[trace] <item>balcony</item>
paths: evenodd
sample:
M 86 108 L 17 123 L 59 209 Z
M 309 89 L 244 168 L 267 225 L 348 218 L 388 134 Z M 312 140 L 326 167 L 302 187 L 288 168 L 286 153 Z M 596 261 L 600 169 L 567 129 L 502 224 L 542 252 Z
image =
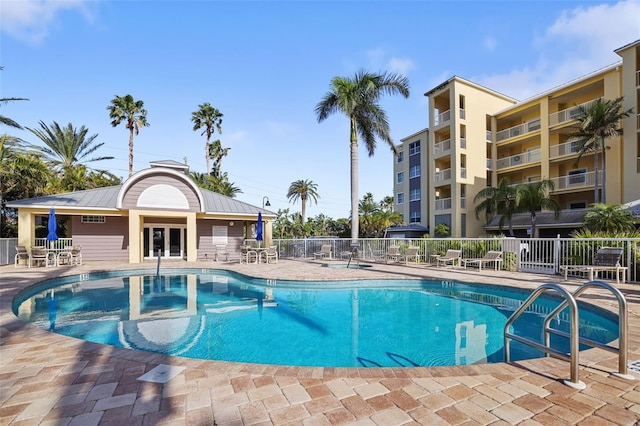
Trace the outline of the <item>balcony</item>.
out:
M 461 138 L 460 141 L 460 146 L 462 149 L 466 149 L 466 138 Z
M 436 199 L 435 202 L 435 209 L 436 211 L 445 210 L 451 209 L 452 203 L 451 204 L 452 199 L 450 198 L 444 198 L 442 199 Z
M 541 148 L 537 148 L 532 150 L 525 153 L 513 155 L 513 156 L 498 159 L 496 165 L 497 170 L 520 166 L 540 161 L 541 157 Z
M 439 171 L 434 172 L 434 182 L 436 183 L 443 182 L 443 181 L 451 179 L 451 168 Z
M 460 170 L 460 176 L 462 179 L 466 179 L 467 175 L 466 170 L 466 168 L 461 167 Z
M 486 132 L 486 141 L 488 142 L 492 142 L 492 132 L 488 130 Z
M 450 121 L 450 117 L 451 115 L 450 110 L 448 110 L 436 115 L 434 118 L 434 123 L 436 126 L 444 123 Z
M 541 123 L 539 118 L 536 118 L 525 123 L 506 129 L 497 132 L 496 137 L 496 141 L 498 142 L 519 136 L 539 130 L 541 127 Z
M 577 189 L 590 187 L 594 187 L 595 183 L 595 172 L 586 172 L 584 173 L 579 173 L 552 178 L 551 179 L 553 182 L 555 187 L 555 191 L 570 189 Z
M 461 197 L 460 201 L 460 205 L 462 209 L 466 209 L 466 197 Z
M 570 121 L 576 119 L 579 114 L 580 107 L 588 108 L 594 102 L 599 99 L 595 99 L 579 105 L 553 113 L 549 115 L 549 125 L 552 126 Z
M 442 141 L 434 145 L 434 154 L 437 155 L 446 151 L 449 151 L 451 148 L 451 139 L 447 139 L 447 140 Z
M 486 168 L 489 170 L 493 169 L 492 168 L 492 163 L 493 165 L 492 159 L 487 158 L 486 161 Z
M 460 109 L 459 111 L 460 119 L 465 119 L 466 113 L 464 109 Z

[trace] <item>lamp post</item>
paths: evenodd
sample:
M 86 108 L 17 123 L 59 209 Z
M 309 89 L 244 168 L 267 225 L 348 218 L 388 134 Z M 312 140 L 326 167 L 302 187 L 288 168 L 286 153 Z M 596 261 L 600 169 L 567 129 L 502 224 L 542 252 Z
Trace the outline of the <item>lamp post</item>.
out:
M 271 205 L 267 196 L 264 196 L 262 202 L 262 208 L 264 209 L 265 206 L 268 207 L 272 206 Z

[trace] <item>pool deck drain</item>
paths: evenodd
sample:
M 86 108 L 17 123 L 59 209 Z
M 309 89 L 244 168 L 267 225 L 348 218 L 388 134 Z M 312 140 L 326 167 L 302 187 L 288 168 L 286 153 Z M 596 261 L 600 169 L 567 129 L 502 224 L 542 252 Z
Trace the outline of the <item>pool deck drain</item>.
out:
M 196 360 L 118 348 L 77 340 L 39 329 L 16 318 L 11 311 L 11 300 L 21 289 L 44 279 L 62 275 L 84 274 L 101 270 L 140 269 L 140 265 L 111 262 L 91 262 L 81 266 L 50 268 L 0 266 L 0 425 L 211 425 L 266 425 L 270 424 L 311 425 L 351 424 L 356 425 L 448 424 L 485 425 L 634 425 L 640 423 L 640 380 L 623 380 L 613 375 L 618 364 L 615 355 L 598 349 L 580 352 L 580 378 L 586 385 L 585 390 L 576 390 L 562 384 L 569 371 L 568 363 L 549 357 L 517 363 L 425 368 L 306 368 Z M 234 270 L 272 282 L 282 280 L 433 278 L 438 280 L 501 284 L 533 289 L 546 282 L 558 282 L 573 290 L 585 280 L 563 282 L 558 276 L 428 267 L 421 265 L 377 265 L 364 269 L 324 269 L 319 262 L 281 259 L 277 264 L 253 265 L 207 262 L 166 262 L 173 267 Z M 640 360 L 640 287 L 636 284 L 619 285 L 629 303 L 629 360 Z M 138 380 L 162 365 L 183 369 L 165 383 Z M 607 294 L 595 292 L 584 299 L 617 313 L 616 302 Z M 155 271 L 155 264 L 149 263 L 143 267 Z M 636 378 L 640 377 L 636 368 L 629 368 Z

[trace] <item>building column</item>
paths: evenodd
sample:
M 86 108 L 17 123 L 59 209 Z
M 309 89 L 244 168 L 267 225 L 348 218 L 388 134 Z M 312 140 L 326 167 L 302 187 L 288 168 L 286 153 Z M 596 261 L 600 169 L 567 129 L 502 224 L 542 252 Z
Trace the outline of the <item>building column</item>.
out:
M 197 259 L 197 224 L 195 211 L 187 214 L 186 218 L 187 226 L 187 262 L 195 262 Z
M 35 217 L 30 210 L 26 209 L 18 209 L 18 245 L 23 246 L 29 249 L 35 240 Z
M 128 223 L 129 227 L 129 263 L 141 263 L 143 258 L 142 253 L 142 246 L 143 218 L 137 210 L 129 210 L 129 219 Z

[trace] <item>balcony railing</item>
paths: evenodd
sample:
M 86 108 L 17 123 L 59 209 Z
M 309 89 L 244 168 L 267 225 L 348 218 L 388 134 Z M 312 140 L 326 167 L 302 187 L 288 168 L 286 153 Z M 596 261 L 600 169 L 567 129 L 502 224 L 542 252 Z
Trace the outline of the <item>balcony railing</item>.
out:
M 441 210 L 446 210 L 451 209 L 452 202 L 451 198 L 446 198 L 442 199 L 439 199 L 435 200 L 435 209 L 436 211 Z
M 599 99 L 595 99 L 579 105 L 553 113 L 549 115 L 549 125 L 552 126 L 562 123 L 570 121 L 576 119 L 579 114 L 579 110 L 581 106 L 587 108 L 594 102 Z
M 508 157 L 498 159 L 496 165 L 498 170 L 522 165 L 535 162 L 540 161 L 541 157 L 541 152 L 540 148 L 537 148 L 522 154 L 518 154 Z
M 462 149 L 466 149 L 466 138 L 461 138 L 460 141 L 460 146 Z
M 486 132 L 486 139 L 488 142 L 492 142 L 492 132 L 488 130 Z
M 549 147 L 549 157 L 552 159 L 568 155 L 577 154 L 579 151 L 579 144 L 578 140 L 573 140 L 557 145 L 553 145 Z M 591 154 L 594 152 L 584 153 L 587 154 Z
M 460 201 L 460 205 L 462 209 L 466 209 L 466 197 L 461 197 Z
M 465 110 L 461 108 L 459 111 L 460 117 L 461 119 L 465 119 L 465 114 L 466 116 Z
M 554 183 L 555 189 L 556 191 L 560 190 L 569 189 L 589 187 L 593 187 L 595 184 L 595 172 L 586 172 L 584 173 L 579 173 L 552 178 L 551 179 Z
M 439 125 L 449 121 L 450 119 L 450 110 L 447 110 L 435 116 L 434 121 L 434 125 Z
M 487 158 L 486 161 L 486 168 L 490 170 L 491 168 L 492 170 L 492 163 L 493 165 L 492 159 Z
M 447 140 L 442 141 L 434 145 L 434 154 L 439 154 L 443 152 L 448 151 L 451 149 L 451 139 L 447 139 Z
M 461 166 L 460 171 L 460 176 L 462 179 L 466 179 L 467 175 L 466 170 L 466 168 L 462 168 Z
M 451 179 L 451 168 L 439 171 L 436 171 L 434 175 L 434 181 L 437 182 L 441 182 L 446 180 Z
M 539 130 L 541 126 L 540 118 L 535 118 L 537 119 L 530 120 L 522 124 L 506 129 L 497 132 L 496 137 L 497 142 L 512 138 Z

